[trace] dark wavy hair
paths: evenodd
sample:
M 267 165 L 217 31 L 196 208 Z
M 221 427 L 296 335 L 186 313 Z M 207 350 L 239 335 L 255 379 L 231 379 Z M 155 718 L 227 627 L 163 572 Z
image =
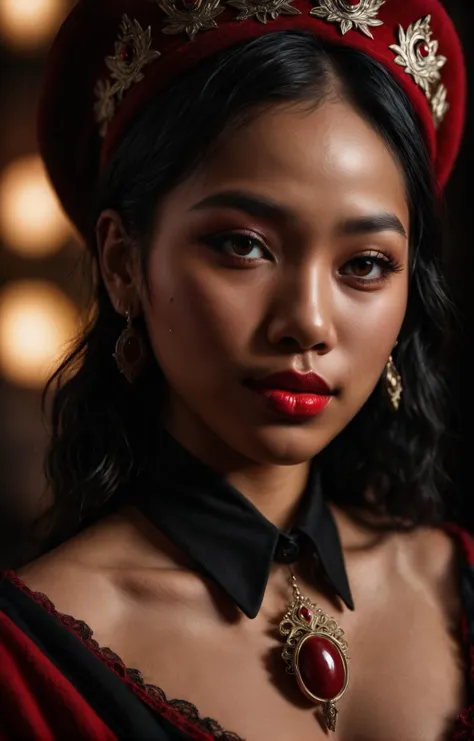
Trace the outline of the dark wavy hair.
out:
M 331 95 L 347 100 L 386 142 L 403 171 L 411 217 L 409 305 L 394 359 L 404 382 L 404 395 L 398 414 L 389 409 L 383 379 L 349 426 L 320 455 L 328 497 L 344 506 L 355 506 L 384 513 L 395 523 L 438 523 L 448 516 L 443 454 L 445 432 L 442 345 L 447 333 L 450 305 L 440 267 L 440 232 L 439 211 L 432 168 L 418 119 L 408 98 L 384 68 L 360 51 L 323 44 L 308 32 L 274 32 L 232 48 L 200 64 L 145 107 L 114 154 L 98 185 L 90 223 L 90 255 L 96 280 L 94 316 L 84 334 L 47 386 L 52 395 L 52 435 L 45 466 L 53 504 L 48 509 L 50 544 L 58 542 L 115 507 L 131 495 L 134 483 L 155 457 L 160 419 L 156 409 L 165 383 L 153 357 L 143 377 L 131 387 L 118 372 L 112 357 L 116 340 L 125 325 L 113 309 L 97 269 L 95 226 L 100 212 L 108 207 L 119 212 L 127 232 L 142 243 L 144 277 L 153 222 L 159 200 L 203 162 L 222 135 L 249 122 L 267 107 L 298 103 L 315 108 Z

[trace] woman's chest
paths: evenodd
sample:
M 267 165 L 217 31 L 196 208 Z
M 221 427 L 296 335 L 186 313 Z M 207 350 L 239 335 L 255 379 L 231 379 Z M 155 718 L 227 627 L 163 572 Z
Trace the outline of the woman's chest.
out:
M 278 621 L 265 618 L 264 614 L 249 623 L 214 622 L 186 609 L 183 615 L 174 610 L 167 618 L 165 610 L 158 616 L 143 610 L 129 616 L 114 633 L 108 645 L 121 656 L 127 665 L 141 670 L 145 682 L 161 687 L 169 699 L 185 700 L 197 706 L 201 716 L 214 718 L 224 728 L 249 741 L 287 741 L 327 739 L 319 710 L 302 696 L 293 677 L 287 674 L 281 654 L 284 643 L 278 634 Z M 434 741 L 446 739 L 462 706 L 467 702 L 463 653 L 458 636 L 451 634 L 443 613 L 425 600 L 410 596 L 383 604 L 372 601 L 371 610 L 361 609 L 357 615 L 344 614 L 339 620 L 349 643 L 350 679 L 347 691 L 340 701 L 335 741 Z

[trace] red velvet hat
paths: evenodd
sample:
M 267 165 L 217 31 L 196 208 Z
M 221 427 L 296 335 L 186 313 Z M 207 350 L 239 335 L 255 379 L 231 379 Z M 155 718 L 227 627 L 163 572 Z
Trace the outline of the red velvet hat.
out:
M 439 0 L 79 0 L 60 30 L 49 55 L 39 110 L 38 128 L 40 149 L 53 184 L 66 211 L 81 233 L 85 231 L 90 199 L 99 171 L 141 107 L 154 95 L 199 61 L 235 44 L 272 32 L 293 29 L 307 30 L 324 40 L 362 50 L 382 64 L 393 76 L 409 96 L 422 122 L 437 177 L 442 188 L 447 181 L 459 149 L 464 123 L 466 83 L 462 51 L 455 29 Z

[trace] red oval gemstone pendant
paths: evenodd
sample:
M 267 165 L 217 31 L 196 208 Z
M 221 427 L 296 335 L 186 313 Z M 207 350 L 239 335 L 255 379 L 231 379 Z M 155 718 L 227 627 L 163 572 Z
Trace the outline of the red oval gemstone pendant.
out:
M 293 587 L 294 597 L 280 624 L 280 633 L 286 637 L 286 644 L 282 652 L 282 657 L 286 663 L 288 672 L 295 675 L 300 689 L 306 697 L 316 703 L 322 703 L 324 717 L 328 730 L 335 731 L 336 727 L 337 709 L 334 703 L 341 698 L 348 686 L 349 676 L 347 646 L 343 631 L 338 625 L 335 619 L 328 616 L 324 611 L 302 595 L 293 576 Z
M 323 702 L 337 699 L 345 688 L 346 682 L 346 667 L 342 652 L 332 640 L 321 634 L 309 634 L 301 640 L 295 653 L 295 670 L 297 678 L 302 690 L 313 699 Z

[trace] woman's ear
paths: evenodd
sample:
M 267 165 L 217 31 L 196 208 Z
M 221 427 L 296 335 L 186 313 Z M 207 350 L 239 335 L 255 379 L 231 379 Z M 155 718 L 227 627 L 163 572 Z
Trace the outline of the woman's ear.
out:
M 97 223 L 96 232 L 99 266 L 104 284 L 112 304 L 118 313 L 123 314 L 128 310 L 132 316 L 137 315 L 141 303 L 140 298 L 141 270 L 138 244 L 127 235 L 120 216 L 116 211 L 110 209 L 102 212 Z

